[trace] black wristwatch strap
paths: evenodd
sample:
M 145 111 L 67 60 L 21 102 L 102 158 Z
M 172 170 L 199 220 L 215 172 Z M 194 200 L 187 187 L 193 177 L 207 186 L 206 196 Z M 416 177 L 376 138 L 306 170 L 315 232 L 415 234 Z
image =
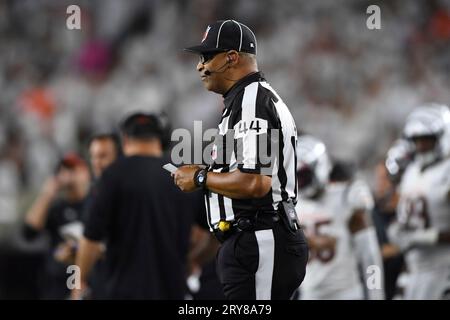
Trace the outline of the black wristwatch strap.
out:
M 194 184 L 198 187 L 202 188 L 203 189 L 206 187 L 207 173 L 208 172 L 206 168 L 201 168 L 197 170 L 194 175 Z

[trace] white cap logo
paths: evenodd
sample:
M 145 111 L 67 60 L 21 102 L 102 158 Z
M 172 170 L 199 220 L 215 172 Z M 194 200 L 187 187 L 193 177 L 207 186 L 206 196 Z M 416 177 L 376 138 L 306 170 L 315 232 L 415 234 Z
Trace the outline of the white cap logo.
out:
M 203 35 L 203 37 L 201 41 L 201 43 L 203 43 L 207 37 L 208 33 L 211 28 L 209 25 Z

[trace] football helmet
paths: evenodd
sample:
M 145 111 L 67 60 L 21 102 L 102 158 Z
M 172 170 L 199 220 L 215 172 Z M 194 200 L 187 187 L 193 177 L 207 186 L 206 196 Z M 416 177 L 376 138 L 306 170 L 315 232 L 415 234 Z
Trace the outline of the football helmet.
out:
M 430 103 L 416 108 L 408 117 L 403 132 L 404 137 L 410 141 L 416 138 L 423 137 L 436 137 L 436 144 L 433 150 L 421 153 L 415 152 L 414 159 L 422 164 L 420 165 L 426 165 L 435 161 L 444 156 L 448 156 L 450 149 L 450 142 L 448 141 L 450 138 L 450 109 L 445 105 Z
M 329 180 L 329 176 L 331 169 L 331 162 L 329 158 L 325 144 L 315 137 L 308 135 L 303 135 L 298 138 L 297 145 L 297 170 L 298 186 L 300 193 L 309 198 L 313 197 L 319 193 L 319 191 L 324 189 Z

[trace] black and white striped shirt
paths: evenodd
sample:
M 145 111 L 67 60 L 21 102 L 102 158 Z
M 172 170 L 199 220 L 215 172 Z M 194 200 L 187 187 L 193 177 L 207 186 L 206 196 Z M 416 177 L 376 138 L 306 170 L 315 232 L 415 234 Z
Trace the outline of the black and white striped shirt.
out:
M 235 84 L 224 96 L 225 107 L 214 144 L 212 152 L 213 163 L 209 166 L 209 171 L 218 172 L 229 172 L 237 170 L 247 173 L 270 175 L 272 179 L 271 191 L 264 198 L 254 199 L 232 199 L 207 190 L 205 197 L 209 225 L 212 229 L 220 220 L 232 221 L 242 216 L 254 216 L 257 211 L 270 211 L 277 210 L 279 202 L 291 198 L 295 203 L 297 199 L 296 158 L 296 149 L 297 132 L 294 120 L 288 108 L 276 92 L 264 78 L 261 73 L 257 72 L 245 77 Z M 265 155 L 272 156 L 269 162 Z

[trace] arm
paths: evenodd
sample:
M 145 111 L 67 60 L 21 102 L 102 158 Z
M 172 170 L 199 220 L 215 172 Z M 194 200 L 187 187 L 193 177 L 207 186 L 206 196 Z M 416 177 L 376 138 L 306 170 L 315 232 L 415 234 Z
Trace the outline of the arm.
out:
M 221 194 L 227 197 L 237 199 L 260 198 L 267 194 L 270 190 L 271 186 L 271 177 L 254 173 L 245 173 L 238 170 L 232 172 L 224 173 L 208 172 L 207 176 L 206 187 L 213 192 Z M 190 165 L 181 167 L 173 174 L 176 186 L 179 186 L 182 191 L 189 192 L 196 189 L 194 182 L 194 173 L 198 170 L 199 166 L 191 166 Z
M 52 177 L 47 179 L 41 192 L 38 197 L 34 202 L 31 207 L 26 214 L 25 219 L 25 223 L 32 228 L 37 231 L 43 230 L 46 224 L 47 219 L 50 206 L 51 203 L 54 199 L 58 189 L 58 183 L 55 177 Z
M 263 175 L 250 173 L 244 173 L 239 170 L 227 173 L 222 173 L 208 172 L 207 182 L 206 185 L 208 189 L 216 193 L 218 193 L 230 198 L 238 199 L 259 198 L 263 197 L 270 191 L 271 185 L 271 177 Z
M 380 300 L 384 299 L 384 280 L 383 267 L 381 255 L 375 230 L 368 222 L 367 211 L 364 209 L 359 209 L 354 211 L 348 223 L 349 230 L 353 236 L 353 241 L 357 258 L 361 264 L 365 281 L 364 285 L 367 290 L 369 299 L 372 300 Z M 377 267 L 380 273 L 376 274 L 372 272 L 373 266 Z
M 84 237 L 80 240 L 79 249 L 76 256 L 75 264 L 80 268 L 81 285 L 81 289 L 73 289 L 71 296 L 73 300 L 81 299 L 87 287 L 87 281 L 93 267 L 98 260 L 101 256 L 103 249 L 103 244 L 99 241 L 94 241 Z
M 403 251 L 406 251 L 410 249 L 415 246 L 432 246 L 438 244 L 450 244 L 450 230 L 440 231 L 434 228 L 421 229 L 415 230 L 405 230 L 400 223 L 394 222 L 389 226 L 388 231 L 388 235 L 389 239 Z

